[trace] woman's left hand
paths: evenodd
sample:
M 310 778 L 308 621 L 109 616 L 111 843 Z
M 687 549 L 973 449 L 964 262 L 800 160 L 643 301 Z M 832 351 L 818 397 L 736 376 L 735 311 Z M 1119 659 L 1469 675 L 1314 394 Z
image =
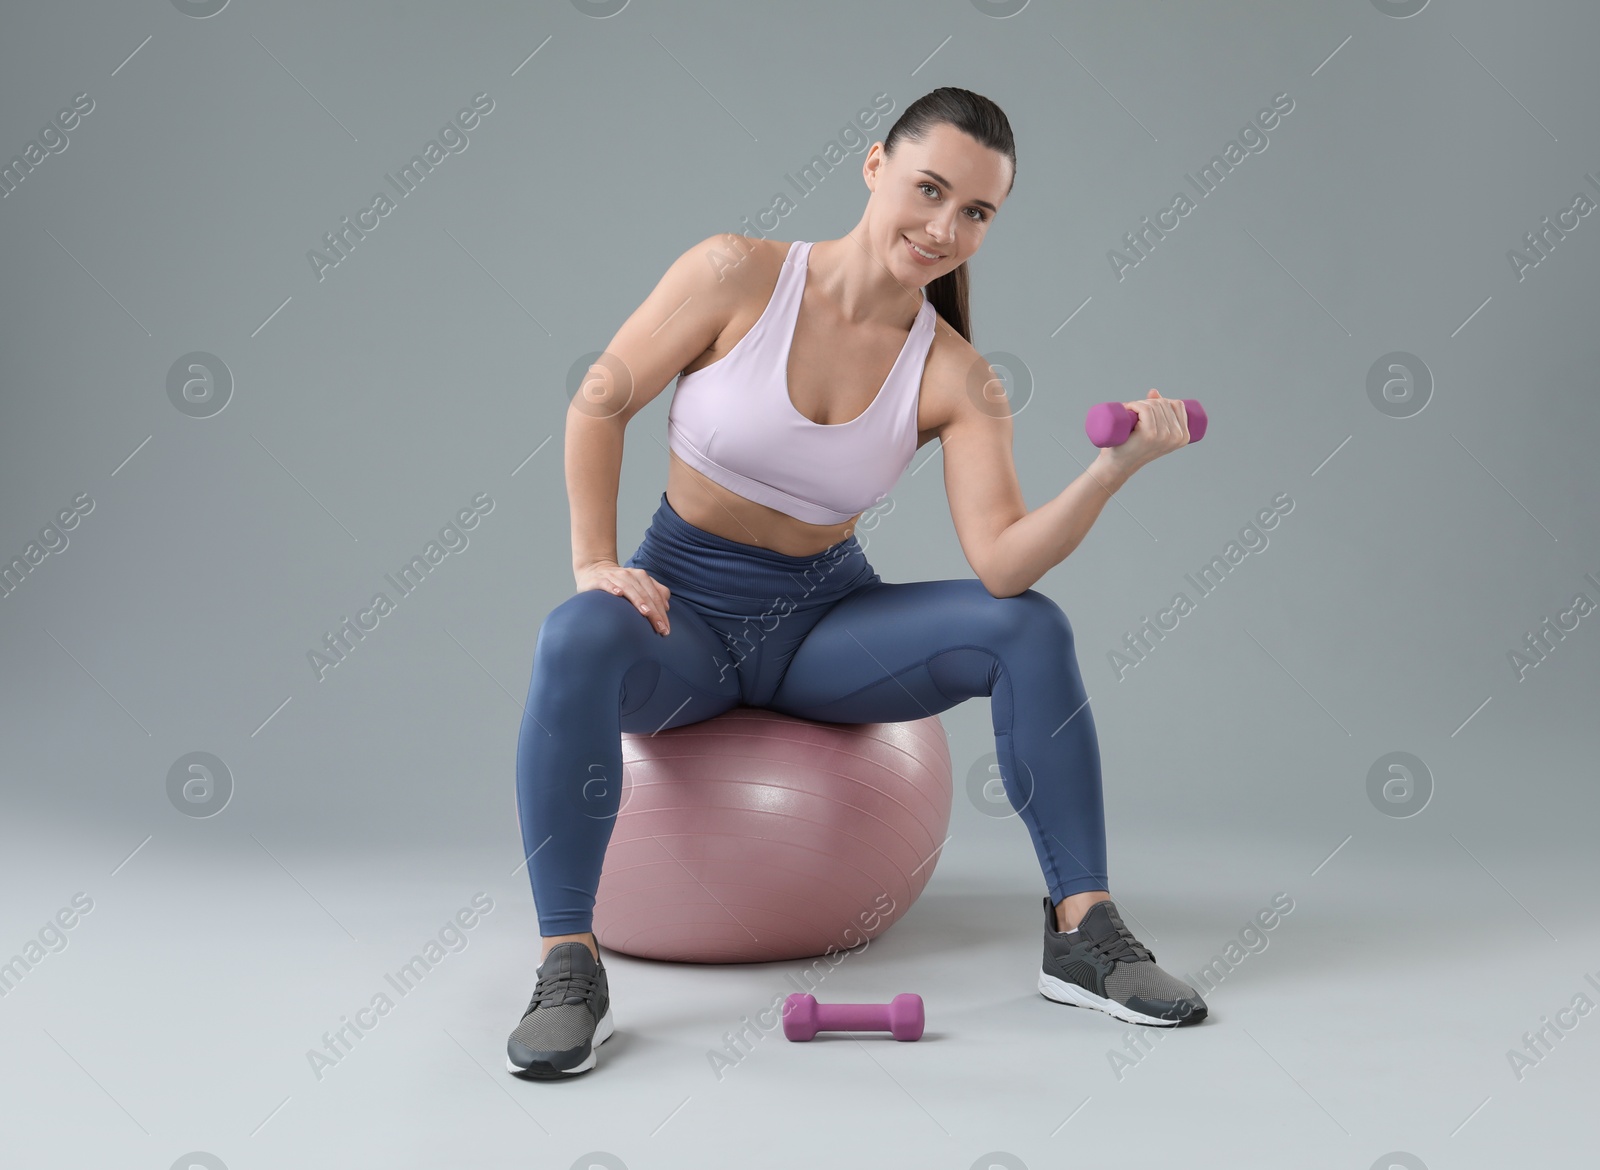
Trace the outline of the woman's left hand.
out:
M 1139 415 L 1138 420 L 1127 440 L 1118 446 L 1103 448 L 1100 456 L 1116 469 L 1128 475 L 1158 458 L 1181 448 L 1190 442 L 1187 408 L 1182 400 L 1163 398 L 1156 389 L 1150 389 L 1146 398 L 1122 404 Z

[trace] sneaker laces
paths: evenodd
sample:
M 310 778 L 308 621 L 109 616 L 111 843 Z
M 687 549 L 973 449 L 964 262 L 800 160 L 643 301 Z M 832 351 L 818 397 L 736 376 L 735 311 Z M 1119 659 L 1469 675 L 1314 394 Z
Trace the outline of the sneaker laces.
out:
M 541 1006 L 551 1007 L 571 1003 L 581 1003 L 593 996 L 598 988 L 598 976 L 579 972 L 566 973 L 552 972 L 538 978 L 528 1011 Z
M 1090 941 L 1090 951 L 1097 956 L 1123 962 L 1155 961 L 1155 955 L 1133 936 L 1126 926 L 1118 923 L 1116 935 L 1105 938 Z

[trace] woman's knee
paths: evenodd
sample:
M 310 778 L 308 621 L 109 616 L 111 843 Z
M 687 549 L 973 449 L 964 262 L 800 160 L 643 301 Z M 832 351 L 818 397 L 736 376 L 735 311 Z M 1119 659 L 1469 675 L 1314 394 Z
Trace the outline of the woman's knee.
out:
M 652 633 L 644 619 L 627 598 L 597 590 L 585 590 L 576 593 L 555 607 L 540 624 L 535 651 L 536 660 L 554 667 L 580 668 L 615 655 L 620 649 L 631 649 L 636 646 L 641 633 Z
M 1073 631 L 1066 614 L 1053 599 L 1033 588 L 1022 593 L 1002 598 L 992 598 L 991 617 L 996 624 L 1000 637 L 1027 645 L 1050 644 L 1071 650 L 1073 643 Z

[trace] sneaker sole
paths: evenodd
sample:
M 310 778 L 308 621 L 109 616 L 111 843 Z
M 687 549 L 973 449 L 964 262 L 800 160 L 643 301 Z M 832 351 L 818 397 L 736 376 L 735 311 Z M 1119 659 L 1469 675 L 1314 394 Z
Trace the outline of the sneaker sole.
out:
M 508 1071 L 526 1078 L 552 1080 L 575 1076 L 596 1067 L 598 1047 L 614 1032 L 614 1021 L 610 1005 L 598 1024 L 592 1040 L 590 1053 L 584 1060 L 568 1069 L 555 1069 L 547 1065 L 538 1063 L 527 1067 L 518 1066 L 507 1056 L 506 1064 Z
M 1050 975 L 1041 968 L 1037 986 L 1038 991 L 1047 998 L 1055 1002 L 1102 1011 L 1122 1021 L 1167 1028 L 1180 1026 L 1183 1021 L 1158 1018 L 1136 1011 L 1114 1000 L 1097 995 L 1076 984 L 1070 983 Z

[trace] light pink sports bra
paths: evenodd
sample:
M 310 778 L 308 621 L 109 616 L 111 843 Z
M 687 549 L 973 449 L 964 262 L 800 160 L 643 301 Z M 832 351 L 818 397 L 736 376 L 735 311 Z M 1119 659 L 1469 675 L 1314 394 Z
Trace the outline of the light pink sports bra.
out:
M 811 242 L 792 242 L 765 310 L 750 331 L 723 357 L 693 372 L 680 374 L 669 410 L 669 443 L 672 451 L 701 473 L 734 493 L 812 524 L 844 524 L 886 497 L 910 462 L 917 447 L 917 413 L 921 378 L 934 334 L 936 311 L 926 296 L 884 385 L 862 415 L 841 424 L 817 424 L 800 413 L 788 396 L 787 365 L 803 293 Z

